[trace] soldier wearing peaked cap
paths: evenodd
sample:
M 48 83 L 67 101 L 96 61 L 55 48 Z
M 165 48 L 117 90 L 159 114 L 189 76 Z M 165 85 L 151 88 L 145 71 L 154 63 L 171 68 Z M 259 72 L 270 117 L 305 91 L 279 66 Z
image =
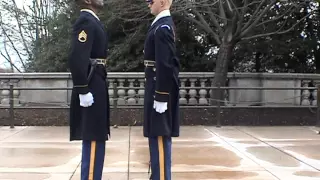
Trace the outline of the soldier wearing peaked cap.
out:
M 179 62 L 176 54 L 175 39 L 175 33 L 174 24 L 169 10 L 173 0 L 147 0 L 151 13 L 156 16 L 147 34 L 144 47 L 145 79 L 146 77 L 145 88 L 144 113 L 144 119 L 143 132 L 144 136 L 148 138 L 149 142 L 151 173 L 150 179 L 155 180 L 171 180 L 171 155 L 172 137 L 178 137 L 180 125 L 179 118 L 179 80 L 178 76 L 179 72 Z
M 81 180 L 101 180 L 102 176 L 105 153 L 105 142 L 110 138 L 109 105 L 108 85 L 106 80 L 107 76 L 106 67 L 105 69 L 108 45 L 107 36 L 103 25 L 96 14 L 104 5 L 103 0 L 75 0 L 81 9 L 80 15 L 73 26 L 71 45 L 71 50 L 69 58 L 69 66 L 71 73 L 73 85 L 70 108 L 70 141 L 78 140 L 82 140 L 81 178 Z

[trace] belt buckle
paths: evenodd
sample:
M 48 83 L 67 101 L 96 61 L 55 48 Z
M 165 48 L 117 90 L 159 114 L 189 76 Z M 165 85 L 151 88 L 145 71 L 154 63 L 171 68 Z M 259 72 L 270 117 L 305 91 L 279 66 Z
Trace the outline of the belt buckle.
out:
M 144 63 L 145 67 L 151 67 L 155 66 L 155 62 L 147 60 L 145 60 Z
M 106 65 L 106 59 L 97 59 L 99 65 L 100 64 L 104 66 Z

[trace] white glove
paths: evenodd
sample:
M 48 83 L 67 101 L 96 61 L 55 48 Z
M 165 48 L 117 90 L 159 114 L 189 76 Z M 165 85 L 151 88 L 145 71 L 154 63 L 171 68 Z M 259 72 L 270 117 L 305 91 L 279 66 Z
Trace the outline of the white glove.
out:
M 158 113 L 162 113 L 166 111 L 167 109 L 167 102 L 162 102 L 154 101 L 154 103 L 153 107 Z
M 93 98 L 93 96 L 90 92 L 86 94 L 79 94 L 80 104 L 80 106 L 84 107 L 88 107 L 92 105 L 94 101 Z

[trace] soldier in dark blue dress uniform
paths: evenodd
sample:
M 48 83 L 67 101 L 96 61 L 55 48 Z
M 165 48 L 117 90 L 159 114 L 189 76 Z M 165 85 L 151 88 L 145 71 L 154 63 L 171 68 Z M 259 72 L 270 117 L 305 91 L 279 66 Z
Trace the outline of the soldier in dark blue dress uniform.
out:
M 148 137 L 149 142 L 151 173 L 150 179 L 155 180 L 171 180 L 171 153 L 172 137 L 179 137 L 180 126 L 179 117 L 179 62 L 176 53 L 174 24 L 169 9 L 172 3 L 172 0 L 147 0 L 152 14 L 157 16 L 156 17 L 149 30 L 145 41 L 144 52 L 145 76 L 146 80 L 145 85 L 144 116 L 143 132 L 145 137 Z
M 71 73 L 73 85 L 70 108 L 70 141 L 78 140 L 82 140 L 81 180 L 101 180 L 102 176 L 105 153 L 105 142 L 109 139 L 110 135 L 109 108 L 109 98 L 108 91 L 106 66 L 107 50 L 107 36 L 103 25 L 95 13 L 104 6 L 103 0 L 75 0 L 81 9 L 80 15 L 73 26 L 71 45 L 71 50 L 69 60 L 69 66 Z

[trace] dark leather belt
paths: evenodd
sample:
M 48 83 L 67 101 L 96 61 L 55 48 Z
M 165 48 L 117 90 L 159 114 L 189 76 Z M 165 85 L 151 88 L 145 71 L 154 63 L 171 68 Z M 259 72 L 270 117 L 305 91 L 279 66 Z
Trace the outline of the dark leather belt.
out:
M 156 61 L 148 60 L 144 60 L 144 63 L 145 67 L 154 67 L 156 63 L 154 62 Z
M 107 62 L 107 59 L 99 58 L 90 58 L 91 61 L 95 61 L 97 63 L 95 64 L 99 64 L 105 66 L 106 66 Z

